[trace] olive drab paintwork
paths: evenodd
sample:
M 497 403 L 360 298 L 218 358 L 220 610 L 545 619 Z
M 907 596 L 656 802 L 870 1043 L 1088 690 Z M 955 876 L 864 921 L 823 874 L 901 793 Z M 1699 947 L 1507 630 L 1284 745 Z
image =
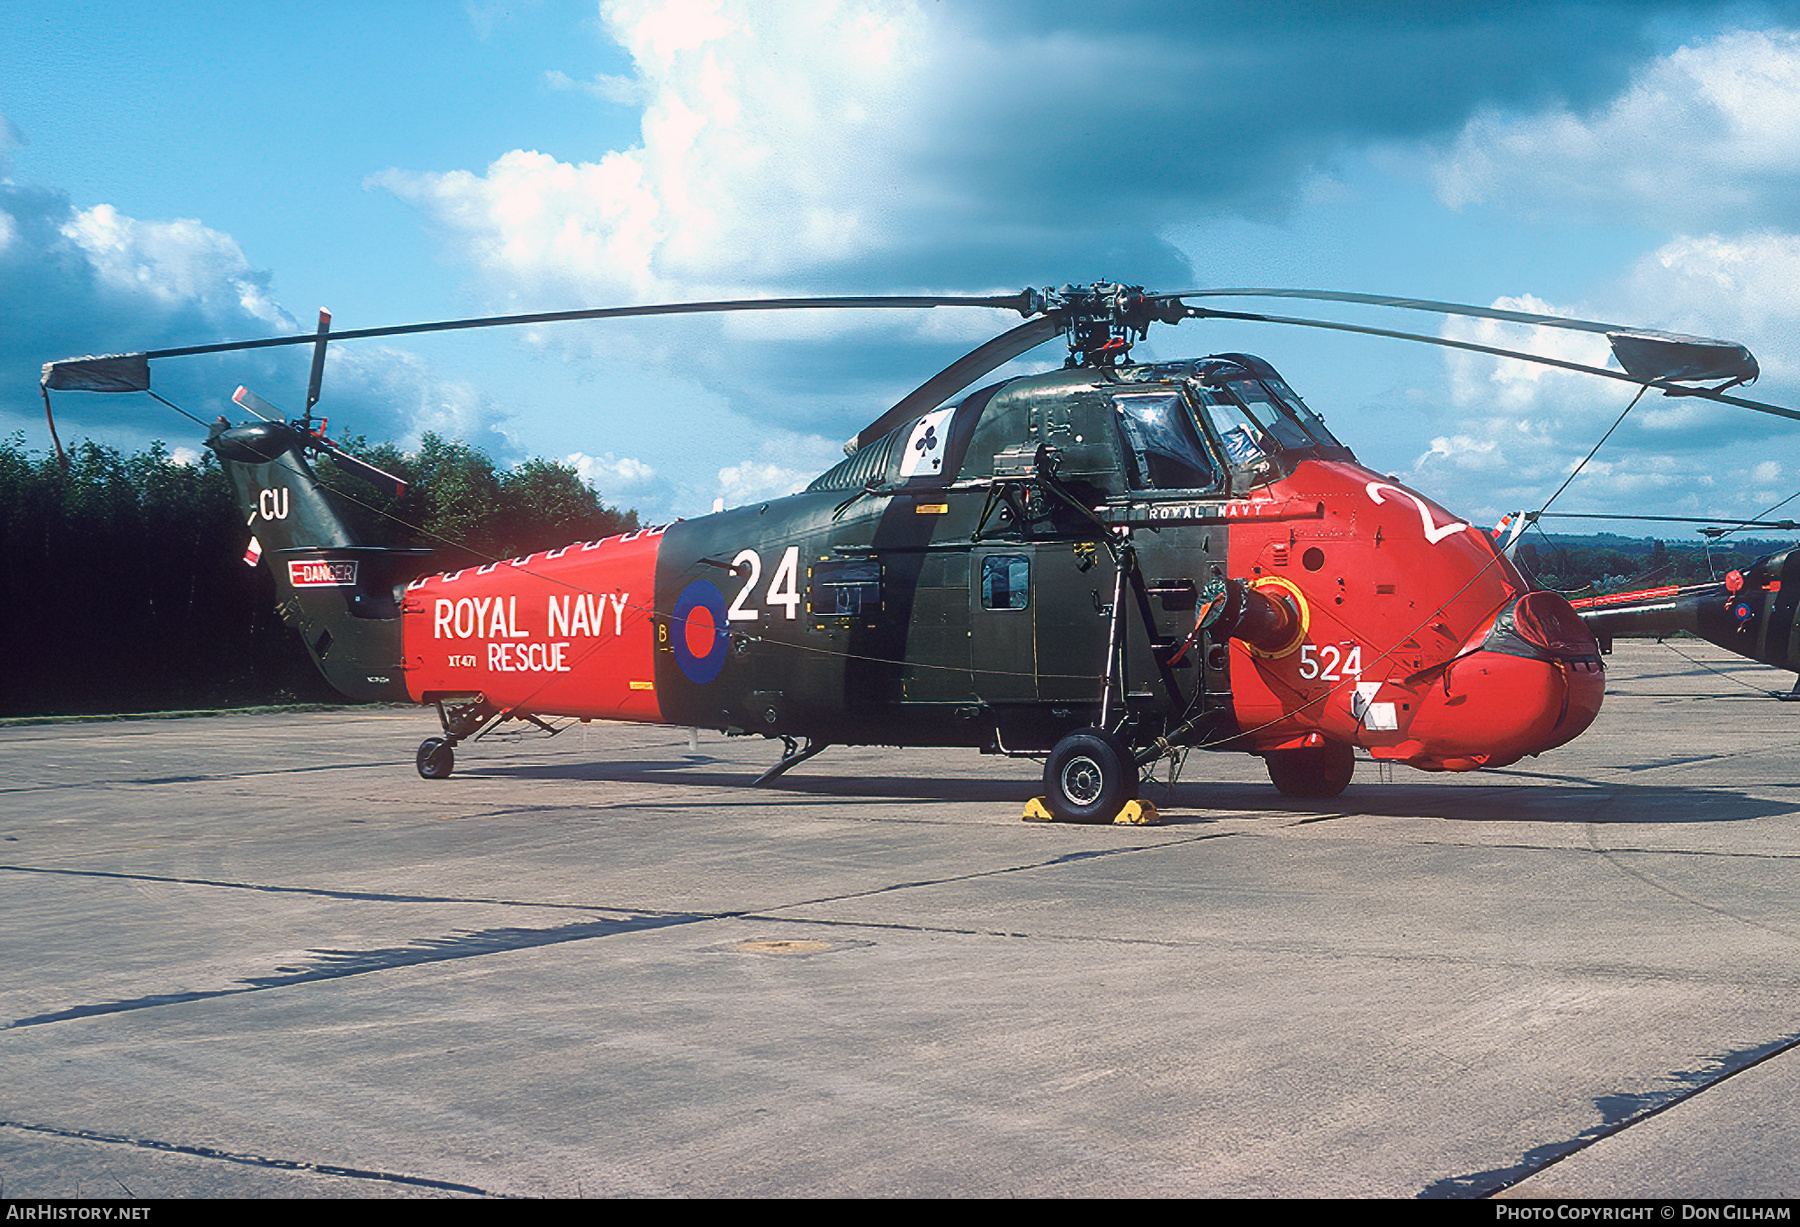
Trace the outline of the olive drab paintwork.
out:
M 230 429 L 221 421 L 208 440 L 233 485 L 251 537 L 274 575 L 282 619 L 298 632 L 314 662 L 335 688 L 355 700 L 407 700 L 405 668 L 397 650 L 397 585 L 415 571 L 429 551 L 384 549 L 356 544 L 305 457 L 305 436 L 286 423 L 266 421 Z

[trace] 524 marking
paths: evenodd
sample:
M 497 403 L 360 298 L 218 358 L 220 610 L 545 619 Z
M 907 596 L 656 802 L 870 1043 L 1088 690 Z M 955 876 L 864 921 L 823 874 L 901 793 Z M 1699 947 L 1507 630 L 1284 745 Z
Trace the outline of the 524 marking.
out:
M 1362 675 L 1362 645 L 1352 643 L 1347 645 L 1333 644 L 1315 645 L 1307 642 L 1300 649 L 1299 675 L 1302 679 L 1334 682 Z

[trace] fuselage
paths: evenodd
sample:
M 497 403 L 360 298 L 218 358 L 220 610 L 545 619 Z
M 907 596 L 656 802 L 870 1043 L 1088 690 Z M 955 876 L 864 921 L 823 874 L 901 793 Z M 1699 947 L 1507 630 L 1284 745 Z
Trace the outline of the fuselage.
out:
M 1360 466 L 1264 363 L 1230 354 L 1203 362 L 1038 376 L 994 386 L 906 425 L 860 451 L 800 495 L 410 583 L 402 600 L 401 654 L 407 694 L 417 702 L 473 697 L 501 711 L 670 723 L 844 743 L 958 744 L 1005 750 L 1043 750 L 1070 730 L 1097 723 L 1107 697 L 1141 744 L 1176 729 L 1186 744 L 1268 753 L 1334 741 L 1429 770 L 1496 766 L 1568 741 L 1594 719 L 1604 685 L 1597 645 L 1560 596 L 1532 591 L 1485 534 L 1409 488 Z M 1287 641 L 1259 644 L 1197 623 L 1209 582 L 1231 579 L 1281 603 L 1295 618 Z M 1115 546 L 1132 542 L 1136 579 L 1122 583 Z M 1109 646 L 1116 634 L 1120 653 L 1110 697 L 1105 695 Z

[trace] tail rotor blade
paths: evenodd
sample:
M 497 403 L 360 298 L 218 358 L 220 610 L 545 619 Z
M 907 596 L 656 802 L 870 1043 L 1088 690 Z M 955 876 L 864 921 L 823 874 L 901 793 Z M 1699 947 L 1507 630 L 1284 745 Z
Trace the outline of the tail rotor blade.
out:
M 314 433 L 308 435 L 308 443 L 315 449 L 328 455 L 334 463 L 377 486 L 389 485 L 394 488 L 396 497 L 404 497 L 407 487 L 407 481 L 354 456 L 321 435 Z
M 320 308 L 304 413 L 310 417 L 313 408 L 319 402 L 328 335 L 330 330 L 331 317 L 328 310 Z

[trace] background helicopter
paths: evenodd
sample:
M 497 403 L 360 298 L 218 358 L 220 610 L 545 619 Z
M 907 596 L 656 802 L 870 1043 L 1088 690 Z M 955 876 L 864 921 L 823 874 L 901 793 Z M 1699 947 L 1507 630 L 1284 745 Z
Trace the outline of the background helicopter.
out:
M 50 389 L 148 390 L 150 358 L 302 343 L 315 345 L 305 411 L 292 421 L 243 388 L 234 399 L 260 421 L 215 425 L 207 441 L 230 477 L 256 540 L 274 565 L 283 611 L 330 682 L 351 697 L 435 704 L 444 730 L 418 748 L 420 775 L 448 777 L 456 744 L 504 721 L 556 716 L 661 722 L 782 738 L 786 750 L 764 781 L 834 744 L 959 745 L 1044 758 L 1049 810 L 1065 821 L 1110 821 L 1135 794 L 1141 768 L 1194 747 L 1258 753 L 1285 794 L 1332 797 L 1350 781 L 1356 746 L 1378 759 L 1455 772 L 1503 765 L 1567 742 L 1596 717 L 1605 686 L 1596 638 L 1561 595 L 1532 588 L 1484 533 L 1391 478 L 1366 470 L 1264 360 L 1243 354 L 1134 365 L 1129 346 L 1154 323 L 1210 318 L 1271 322 L 1404 339 L 1522 359 L 1794 418 L 1798 413 L 1725 394 L 1758 372 L 1742 345 L 1511 311 L 1325 291 L 1217 290 L 1162 294 L 1098 282 L 1004 296 L 777 299 L 623 307 L 332 332 L 323 312 L 317 333 L 48 363 L 41 378 L 47 414 Z M 328 341 L 517 323 L 750 310 L 944 308 L 1013 308 L 1026 319 L 925 382 L 849 441 L 846 459 L 792 497 L 421 579 L 422 553 L 357 542 L 307 462 L 319 453 L 375 482 L 395 480 L 349 455 L 313 425 Z M 1603 331 L 1623 369 L 1618 371 L 1414 333 L 1200 307 L 1185 300 L 1229 295 L 1298 296 Z M 1069 342 L 1063 370 L 1002 381 L 945 403 L 980 377 L 1058 334 Z
M 1614 638 L 1666 638 L 1685 631 L 1745 658 L 1782 669 L 1800 671 L 1800 548 L 1793 545 L 1758 558 L 1712 582 L 1686 585 L 1670 584 L 1576 597 L 1570 603 L 1598 639 L 1603 653 L 1610 653 Z M 1800 529 L 1795 521 L 1695 519 L 1687 516 L 1571 516 L 1707 524 L 1699 532 L 1715 540 L 1738 529 L 1756 527 L 1788 531 Z M 1538 519 L 1537 513 L 1515 513 L 1518 530 Z M 1776 696 L 1788 701 L 1800 700 L 1799 676 L 1790 693 Z M 1517 545 L 1517 532 L 1504 548 L 1509 554 Z

